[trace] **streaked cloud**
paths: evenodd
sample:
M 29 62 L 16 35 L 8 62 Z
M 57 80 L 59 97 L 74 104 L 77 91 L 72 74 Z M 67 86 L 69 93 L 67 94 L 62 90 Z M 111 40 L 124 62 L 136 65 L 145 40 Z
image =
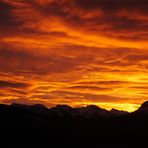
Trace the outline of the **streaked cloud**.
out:
M 29 86 L 29 84 L 20 82 L 9 82 L 1 80 L 0 81 L 0 87 L 5 88 L 5 87 L 9 87 L 12 88 L 10 87 L 15 88 L 24 88 Z
M 0 0 L 0 21 L 1 19 L 0 28 L 1 32 L 0 37 L 0 88 L 0 98 L 1 102 L 6 103 L 16 102 L 19 103 L 42 103 L 48 106 L 53 106 L 56 104 L 68 104 L 74 106 L 81 106 L 89 104 L 95 104 L 107 108 L 113 107 L 131 111 L 135 110 L 140 103 L 147 100 L 148 68 L 148 47 L 147 43 L 148 37 L 148 0 L 93 0 L 95 1 L 87 0 L 32 0 L 28 1 L 8 0 Z

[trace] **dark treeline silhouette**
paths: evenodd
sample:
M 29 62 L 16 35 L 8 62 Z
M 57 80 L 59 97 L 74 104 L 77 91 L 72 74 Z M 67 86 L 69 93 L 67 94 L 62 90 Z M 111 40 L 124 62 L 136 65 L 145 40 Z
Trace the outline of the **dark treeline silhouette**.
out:
M 83 148 L 88 147 L 92 148 L 96 147 L 101 148 L 105 147 L 131 148 L 137 147 L 141 148 L 144 147 L 148 147 L 148 102 L 144 102 L 139 109 L 134 112 L 130 113 L 124 111 L 120 111 L 113 109 L 110 111 L 100 108 L 94 105 L 90 105 L 86 107 L 77 108 L 73 108 L 69 106 L 65 105 L 58 105 L 55 107 L 49 109 L 42 105 L 38 104 L 30 106 L 26 105 L 16 104 L 8 105 L 0 104 L 0 126 L 1 144 L 10 145 L 28 146 L 31 145 L 47 145 L 53 147 L 63 147 L 61 146 L 70 147 L 79 147 Z

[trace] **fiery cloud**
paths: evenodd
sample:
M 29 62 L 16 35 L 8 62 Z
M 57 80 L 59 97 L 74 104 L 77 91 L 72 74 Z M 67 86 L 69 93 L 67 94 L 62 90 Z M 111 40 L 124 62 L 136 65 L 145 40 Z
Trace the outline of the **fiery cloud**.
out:
M 89 104 L 95 104 L 110 109 L 113 107 L 120 109 L 131 111 L 135 110 L 143 101 L 147 100 L 148 70 L 148 47 L 147 43 L 148 37 L 148 0 L 93 0 L 32 0 L 28 1 L 22 0 L 0 0 L 0 32 L 1 30 L 0 39 L 0 103 L 10 103 L 14 102 L 31 104 L 36 103 L 42 103 L 48 106 L 53 106 L 56 104 L 68 104 L 72 106 L 81 106 Z

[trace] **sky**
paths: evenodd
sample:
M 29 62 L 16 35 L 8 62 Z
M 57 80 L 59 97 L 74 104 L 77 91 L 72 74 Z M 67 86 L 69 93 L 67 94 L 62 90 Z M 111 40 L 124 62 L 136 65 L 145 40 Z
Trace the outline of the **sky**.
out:
M 0 103 L 4 103 L 9 104 L 13 103 L 34 104 L 43 104 L 50 107 L 60 104 L 66 104 L 75 107 L 79 107 L 93 104 L 109 110 L 112 108 L 129 111 L 135 111 L 144 101 L 148 100 L 148 23 L 148 0 L 0 0 Z

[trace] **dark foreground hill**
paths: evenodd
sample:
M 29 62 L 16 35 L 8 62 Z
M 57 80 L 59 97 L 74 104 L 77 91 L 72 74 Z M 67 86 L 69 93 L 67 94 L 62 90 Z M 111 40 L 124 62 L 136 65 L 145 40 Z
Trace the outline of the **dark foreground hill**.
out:
M 0 107 L 0 144 L 10 145 L 27 146 L 33 146 L 39 145 L 51 147 L 79 147 L 83 148 L 88 147 L 93 148 L 98 147 L 102 148 L 104 147 L 133 148 L 137 147 L 141 148 L 144 147 L 148 147 L 148 102 L 144 102 L 141 106 L 136 112 L 130 113 L 113 109 L 110 111 L 105 110 L 96 106 L 92 105 L 86 107 L 78 108 L 73 108 L 69 106 L 65 105 L 58 105 L 55 107 L 49 109 L 44 106 L 39 104 L 30 106 L 18 104 L 6 105 L 1 104 Z

